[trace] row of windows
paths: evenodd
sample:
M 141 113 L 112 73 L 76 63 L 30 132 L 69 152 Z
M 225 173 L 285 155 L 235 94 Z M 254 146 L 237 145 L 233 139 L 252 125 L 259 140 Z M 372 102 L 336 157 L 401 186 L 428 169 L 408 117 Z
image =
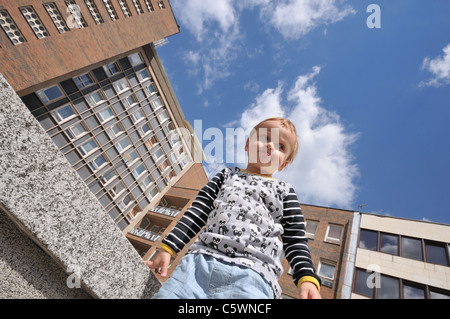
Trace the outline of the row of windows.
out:
M 23 98 L 30 109 L 67 158 L 122 230 L 135 215 L 149 203 L 189 161 L 174 125 L 159 95 L 156 87 L 140 54 L 136 53 L 117 61 L 113 62 L 36 92 Z M 136 95 L 137 103 L 127 103 L 127 97 L 132 94 Z M 148 86 L 153 89 L 145 93 Z M 65 102 L 75 96 L 70 103 Z
M 353 291 L 358 294 L 375 299 L 450 299 L 450 295 L 449 292 L 425 285 L 419 284 L 402 279 L 380 274 L 374 273 L 361 269 L 356 268 L 355 281 Z
M 449 256 L 449 248 L 447 243 L 435 242 L 422 239 L 399 235 L 364 229 L 361 229 L 360 235 L 359 248 L 382 252 L 403 257 L 450 267 Z
M 336 244 L 340 244 L 342 240 L 343 232 L 344 228 L 342 225 L 332 224 L 328 224 L 327 229 L 324 240 L 327 242 Z M 318 221 L 307 220 L 306 223 L 306 236 L 311 239 L 315 239 L 317 230 L 319 223 Z
M 83 16 L 80 11 L 80 7 L 75 0 L 65 0 L 65 10 L 68 16 L 64 19 L 62 14 L 55 2 L 48 2 L 43 5 L 59 32 L 64 33 L 69 31 L 74 28 L 82 29 L 88 26 Z M 0 25 L 13 44 L 17 45 L 27 41 L 7 10 L 1 8 L 0 13 Z M 23 16 L 38 39 L 49 37 L 49 32 L 40 19 L 33 6 L 24 6 L 19 8 Z M 103 24 L 105 21 L 101 15 L 94 0 L 78 0 L 78 3 L 83 2 L 87 8 L 96 24 Z M 107 11 L 109 16 L 112 21 L 118 20 L 118 16 L 112 0 L 101 0 L 102 3 Z M 125 17 L 132 16 L 127 0 L 117 0 L 116 4 L 122 11 Z M 140 0 L 131 0 L 132 3 L 138 15 L 144 14 L 144 10 Z M 148 12 L 154 11 L 153 5 L 150 0 L 143 0 Z M 164 1 L 158 1 L 158 8 L 165 9 Z

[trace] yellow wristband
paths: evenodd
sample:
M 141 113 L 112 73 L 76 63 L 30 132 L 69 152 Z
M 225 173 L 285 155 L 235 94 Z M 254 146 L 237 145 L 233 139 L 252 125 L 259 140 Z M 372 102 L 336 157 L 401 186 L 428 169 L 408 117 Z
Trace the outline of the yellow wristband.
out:
M 162 242 L 160 248 L 161 248 L 171 254 L 172 257 L 175 257 L 176 256 L 176 252 L 169 246 L 163 243 Z
M 316 285 L 317 288 L 320 293 L 320 286 L 319 282 L 315 277 L 309 276 L 302 276 L 298 282 L 297 287 L 300 288 L 301 284 L 303 284 L 305 282 L 310 282 Z

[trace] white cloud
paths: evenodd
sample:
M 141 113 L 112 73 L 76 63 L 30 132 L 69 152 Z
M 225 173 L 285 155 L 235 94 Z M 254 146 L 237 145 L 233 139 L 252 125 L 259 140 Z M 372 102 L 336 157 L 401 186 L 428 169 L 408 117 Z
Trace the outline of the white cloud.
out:
M 433 78 L 428 81 L 419 83 L 420 86 L 431 86 L 438 87 L 442 85 L 450 84 L 450 42 L 443 50 L 444 53 L 443 56 L 439 56 L 434 59 L 427 57 L 423 60 L 422 69 L 425 69 L 433 74 Z
M 192 76 L 201 76 L 202 80 L 198 85 L 198 93 L 201 94 L 205 89 L 209 89 L 217 80 L 226 78 L 231 74 L 230 70 L 230 66 L 237 57 L 242 45 L 242 38 L 240 34 L 238 16 L 233 4 L 233 0 L 217 0 L 211 1 L 206 4 L 204 0 L 173 0 L 172 6 L 176 16 L 182 26 L 182 31 L 185 27 L 195 38 L 196 43 L 193 50 L 190 50 L 182 56 L 187 67 L 187 72 Z
M 342 208 L 351 208 L 356 189 L 353 181 L 358 175 L 358 166 L 354 164 L 349 148 L 356 140 L 357 134 L 346 132 L 337 114 L 326 110 L 321 105 L 321 99 L 313 82 L 314 77 L 320 73 L 320 67 L 314 67 L 311 73 L 299 76 L 291 90 L 285 94 L 281 83 L 274 89 L 267 89 L 260 95 L 256 97 L 255 102 L 246 109 L 235 123 L 248 134 L 252 127 L 264 119 L 273 116 L 283 116 L 289 118 L 296 126 L 300 139 L 300 147 L 298 156 L 294 162 L 284 171 L 276 173 L 276 177 L 286 180 L 293 184 L 301 202 L 305 203 L 329 206 L 335 205 Z M 236 145 L 237 150 L 243 150 L 244 143 Z M 283 96 L 287 95 L 287 100 L 283 103 Z M 240 166 L 246 166 L 242 162 Z
M 352 7 L 347 5 L 339 6 L 337 0 L 283 0 L 280 4 L 263 7 L 264 16 L 267 16 L 272 25 L 287 39 L 298 39 L 320 25 L 338 22 L 347 16 L 356 12 Z
M 285 39 L 298 39 L 319 25 L 334 23 L 355 12 L 350 6 L 337 4 L 338 0 L 285 0 L 281 1 L 267 0 L 249 0 L 245 1 L 231 0 L 217 0 L 206 2 L 202 0 L 171 0 L 172 6 L 176 16 L 180 23 L 182 32 L 185 27 L 194 36 L 196 44 L 193 50 L 188 51 L 183 57 L 189 74 L 193 76 L 202 76 L 202 82 L 198 84 L 200 94 L 205 90 L 210 89 L 217 80 L 227 78 L 232 74 L 231 67 L 242 54 L 244 46 L 245 30 L 240 29 L 240 19 L 242 10 L 252 10 L 256 8 L 260 9 L 260 19 L 266 26 L 273 27 L 280 32 Z M 258 52 L 251 52 L 248 57 L 256 56 Z
M 213 24 L 217 23 L 222 31 L 224 33 L 228 32 L 235 22 L 236 19 L 234 7 L 231 0 L 217 0 L 206 2 L 203 0 L 172 0 L 172 5 L 177 17 L 184 27 L 190 31 L 195 36 L 200 43 L 203 39 L 204 35 Z

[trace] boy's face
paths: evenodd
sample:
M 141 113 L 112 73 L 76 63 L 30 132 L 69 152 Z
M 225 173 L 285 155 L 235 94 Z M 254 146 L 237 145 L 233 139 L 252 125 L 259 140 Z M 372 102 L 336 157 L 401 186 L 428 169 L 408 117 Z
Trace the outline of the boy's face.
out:
M 282 170 L 288 163 L 287 159 L 293 150 L 293 146 L 296 141 L 296 137 L 293 132 L 281 125 L 280 121 L 268 121 L 261 124 L 256 130 L 256 132 L 252 132 L 246 143 L 245 150 L 248 154 L 248 165 L 246 169 L 264 175 L 271 175 L 277 171 Z

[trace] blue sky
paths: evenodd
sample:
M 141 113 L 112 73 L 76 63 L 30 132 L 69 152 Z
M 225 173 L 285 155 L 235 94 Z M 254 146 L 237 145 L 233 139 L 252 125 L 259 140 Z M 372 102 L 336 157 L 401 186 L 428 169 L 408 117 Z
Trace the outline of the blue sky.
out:
M 184 113 L 189 121 L 202 120 L 202 133 L 209 128 L 218 128 L 225 134 L 227 128 L 242 129 L 247 132 L 256 123 L 269 116 L 286 116 L 296 124 L 301 141 L 298 158 L 288 169 L 275 175 L 293 184 L 302 203 L 356 210 L 360 204 L 367 204 L 360 211 L 450 224 L 449 196 L 450 184 L 450 146 L 449 142 L 450 96 L 450 1 L 438 0 L 279 0 L 172 0 L 171 4 L 181 29 L 180 33 L 169 38 L 169 43 L 157 49 Z M 246 166 L 242 163 L 231 163 L 217 151 L 209 154 L 205 167 L 209 172 L 231 165 Z M 204 147 L 213 142 L 200 135 Z M 234 146 L 240 150 L 244 146 L 238 140 Z M 368 21 L 381 27 L 369 28 Z M 379 10 L 372 9 L 371 4 L 375 4 Z M 224 148 L 225 155 L 231 148 Z

